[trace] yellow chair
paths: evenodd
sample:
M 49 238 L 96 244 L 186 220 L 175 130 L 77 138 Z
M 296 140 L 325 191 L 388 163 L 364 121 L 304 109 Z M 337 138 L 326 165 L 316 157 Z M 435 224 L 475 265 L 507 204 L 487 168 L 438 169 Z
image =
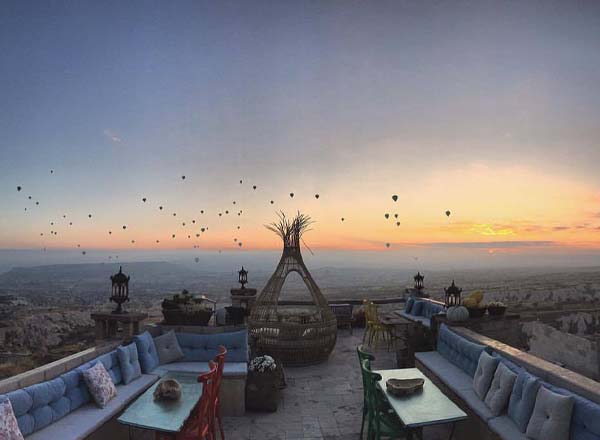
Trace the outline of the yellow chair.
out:
M 378 306 L 371 301 L 364 299 L 363 303 L 365 311 L 365 318 L 366 326 L 363 338 L 363 344 L 366 344 L 371 347 L 375 346 L 380 342 L 386 342 L 388 350 L 392 345 L 392 327 L 382 323 L 379 317 L 378 310 Z

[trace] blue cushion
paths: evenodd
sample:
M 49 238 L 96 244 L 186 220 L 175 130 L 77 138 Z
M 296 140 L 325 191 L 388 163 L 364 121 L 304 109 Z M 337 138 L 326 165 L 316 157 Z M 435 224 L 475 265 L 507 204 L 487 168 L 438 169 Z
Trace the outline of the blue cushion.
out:
M 434 315 L 444 311 L 444 306 L 443 306 L 439 304 L 430 302 L 431 301 L 424 301 L 423 309 L 421 313 L 421 315 L 429 319 Z
M 422 316 L 422 312 L 424 304 L 424 301 L 419 300 L 415 300 L 415 301 L 411 309 L 410 315 L 411 314 L 417 316 Z
M 550 384 L 540 380 L 542 385 L 546 387 L 552 391 L 562 395 L 571 396 L 574 400 L 573 412 L 571 421 L 570 440 L 600 440 L 600 405 L 570 391 Z
M 159 365 L 159 359 L 153 339 L 149 332 L 145 331 L 144 333 L 134 336 L 134 340 L 138 350 L 138 357 L 142 372 L 145 374 L 149 373 Z
M 124 384 L 128 384 L 133 380 L 141 376 L 141 368 L 138 357 L 137 345 L 134 342 L 126 346 L 121 346 L 117 348 L 117 354 L 121 368 Z
M 491 352 L 491 349 L 483 345 L 477 344 L 466 339 L 453 332 L 444 324 L 440 328 L 438 335 L 437 350 L 441 355 L 466 373 L 473 377 L 477 368 L 478 362 L 482 351 Z
M 238 332 L 210 334 L 202 334 L 180 333 L 176 334 L 177 340 L 184 354 L 184 358 L 179 361 L 184 362 L 207 362 L 215 357 L 218 351 L 218 346 L 222 345 L 226 347 L 228 351 L 225 360 L 231 362 L 248 362 L 247 330 L 237 331 Z
M 415 301 L 414 297 L 409 297 L 406 302 L 404 311 L 407 313 L 410 313 Z
M 87 387 L 83 379 L 81 372 L 95 364 L 92 362 L 88 362 L 60 376 L 59 376 L 65 383 L 66 387 L 65 396 L 70 402 L 70 411 L 73 411 L 84 405 L 92 400 Z
M 117 349 L 110 352 L 100 356 L 94 360 L 102 362 L 105 368 L 111 377 L 112 380 L 115 385 L 120 385 L 123 381 L 121 368 L 117 353 Z M 95 363 L 94 361 L 91 362 Z
M 536 377 L 524 371 L 518 375 L 513 387 L 512 393 L 510 397 L 508 408 L 508 416 L 517 426 L 521 432 L 525 432 L 534 407 L 537 394 L 540 384 L 540 380 Z

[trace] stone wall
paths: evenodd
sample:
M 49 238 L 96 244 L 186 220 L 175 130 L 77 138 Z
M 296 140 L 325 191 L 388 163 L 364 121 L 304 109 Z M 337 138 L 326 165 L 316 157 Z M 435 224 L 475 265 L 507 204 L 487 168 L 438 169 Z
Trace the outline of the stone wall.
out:
M 534 355 L 596 380 L 600 379 L 599 339 L 595 336 L 582 336 L 562 331 L 551 325 L 536 321 L 523 323 L 522 329 L 528 340 L 529 352 Z M 577 322 L 568 320 L 565 322 Z

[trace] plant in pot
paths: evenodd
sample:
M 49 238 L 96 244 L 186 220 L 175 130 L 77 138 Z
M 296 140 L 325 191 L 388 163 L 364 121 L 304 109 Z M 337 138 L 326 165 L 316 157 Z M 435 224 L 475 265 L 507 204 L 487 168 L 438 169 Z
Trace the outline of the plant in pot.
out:
M 470 319 L 471 318 L 479 318 L 483 317 L 486 311 L 487 307 L 483 301 L 484 293 L 481 291 L 475 291 L 467 297 L 462 300 L 462 305 L 468 309 Z
M 165 324 L 172 325 L 194 325 L 207 326 L 214 311 L 214 302 L 210 300 L 203 295 L 198 297 L 191 295 L 187 290 L 183 290 L 181 294 L 175 294 L 171 299 L 165 298 L 162 303 L 162 312 L 165 320 Z
M 277 410 L 281 380 L 280 374 L 278 374 L 279 366 L 271 356 L 267 355 L 254 357 L 250 362 L 248 368 L 248 374 L 246 384 L 246 407 L 248 410 L 273 412 Z
M 490 316 L 502 316 L 505 314 L 507 307 L 503 302 L 498 301 L 494 301 L 489 303 L 488 302 L 487 309 Z

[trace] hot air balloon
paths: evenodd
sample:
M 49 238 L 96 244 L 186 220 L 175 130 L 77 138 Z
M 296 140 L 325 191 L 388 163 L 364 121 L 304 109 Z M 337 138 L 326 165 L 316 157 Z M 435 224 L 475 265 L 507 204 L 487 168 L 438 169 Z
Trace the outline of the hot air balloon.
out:
M 319 194 L 315 194 L 315 198 L 318 199 L 319 199 L 320 195 L 319 197 Z
M 399 221 L 395 223 L 397 224 L 395 225 L 400 226 L 401 223 Z
M 143 197 L 145 198 L 142 198 L 142 201 L 145 202 L 147 201 L 147 198 Z
M 240 248 L 242 246 L 242 242 L 239 242 L 238 245 Z
M 398 199 L 398 196 L 397 195 L 393 195 L 392 198 L 392 199 L 395 203 Z
M 387 243 L 385 244 L 388 249 L 391 245 L 390 243 L 389 243 Z
M 292 199 L 294 197 L 294 193 L 291 193 L 289 194 Z
M 20 192 L 22 188 L 21 186 L 17 186 L 17 191 Z
M 174 234 L 172 234 L 172 238 L 175 238 L 177 236 Z
M 182 226 L 184 226 L 185 228 L 186 224 L 185 222 L 184 222 L 182 222 Z
M 204 214 L 204 210 L 201 210 L 200 213 L 203 214 Z
M 395 216 L 393 217 L 398 218 L 398 214 L 397 213 L 393 215 Z
M 92 214 L 88 214 L 88 218 L 92 218 Z
M 385 214 L 384 215 L 387 220 L 389 217 L 389 213 L 387 213 Z
M 125 230 L 127 228 L 126 225 L 123 225 L 122 228 L 123 229 Z
M 183 174 L 181 177 L 182 180 L 185 180 L 186 178 L 185 174 L 184 176 Z
M 274 204 L 274 201 L 272 200 L 271 199 L 270 204 Z
M 32 198 L 32 196 L 28 196 L 28 199 L 31 200 Z
M 108 231 L 108 234 L 111 235 L 112 233 L 112 231 Z
M 197 264 L 199 261 L 199 257 L 195 257 L 194 259 Z
M 256 190 L 257 188 L 257 186 L 255 185 L 253 185 L 253 190 Z
M 177 215 L 174 211 L 173 216 L 175 217 Z
M 450 209 L 449 211 L 448 209 L 445 213 L 447 217 L 450 217 L 451 213 Z
M 82 251 L 82 254 L 85 255 L 86 255 L 86 251 Z
M 343 218 L 342 216 L 341 221 L 344 222 L 345 220 L 344 216 Z
M 159 210 L 163 210 L 163 206 L 159 206 Z

